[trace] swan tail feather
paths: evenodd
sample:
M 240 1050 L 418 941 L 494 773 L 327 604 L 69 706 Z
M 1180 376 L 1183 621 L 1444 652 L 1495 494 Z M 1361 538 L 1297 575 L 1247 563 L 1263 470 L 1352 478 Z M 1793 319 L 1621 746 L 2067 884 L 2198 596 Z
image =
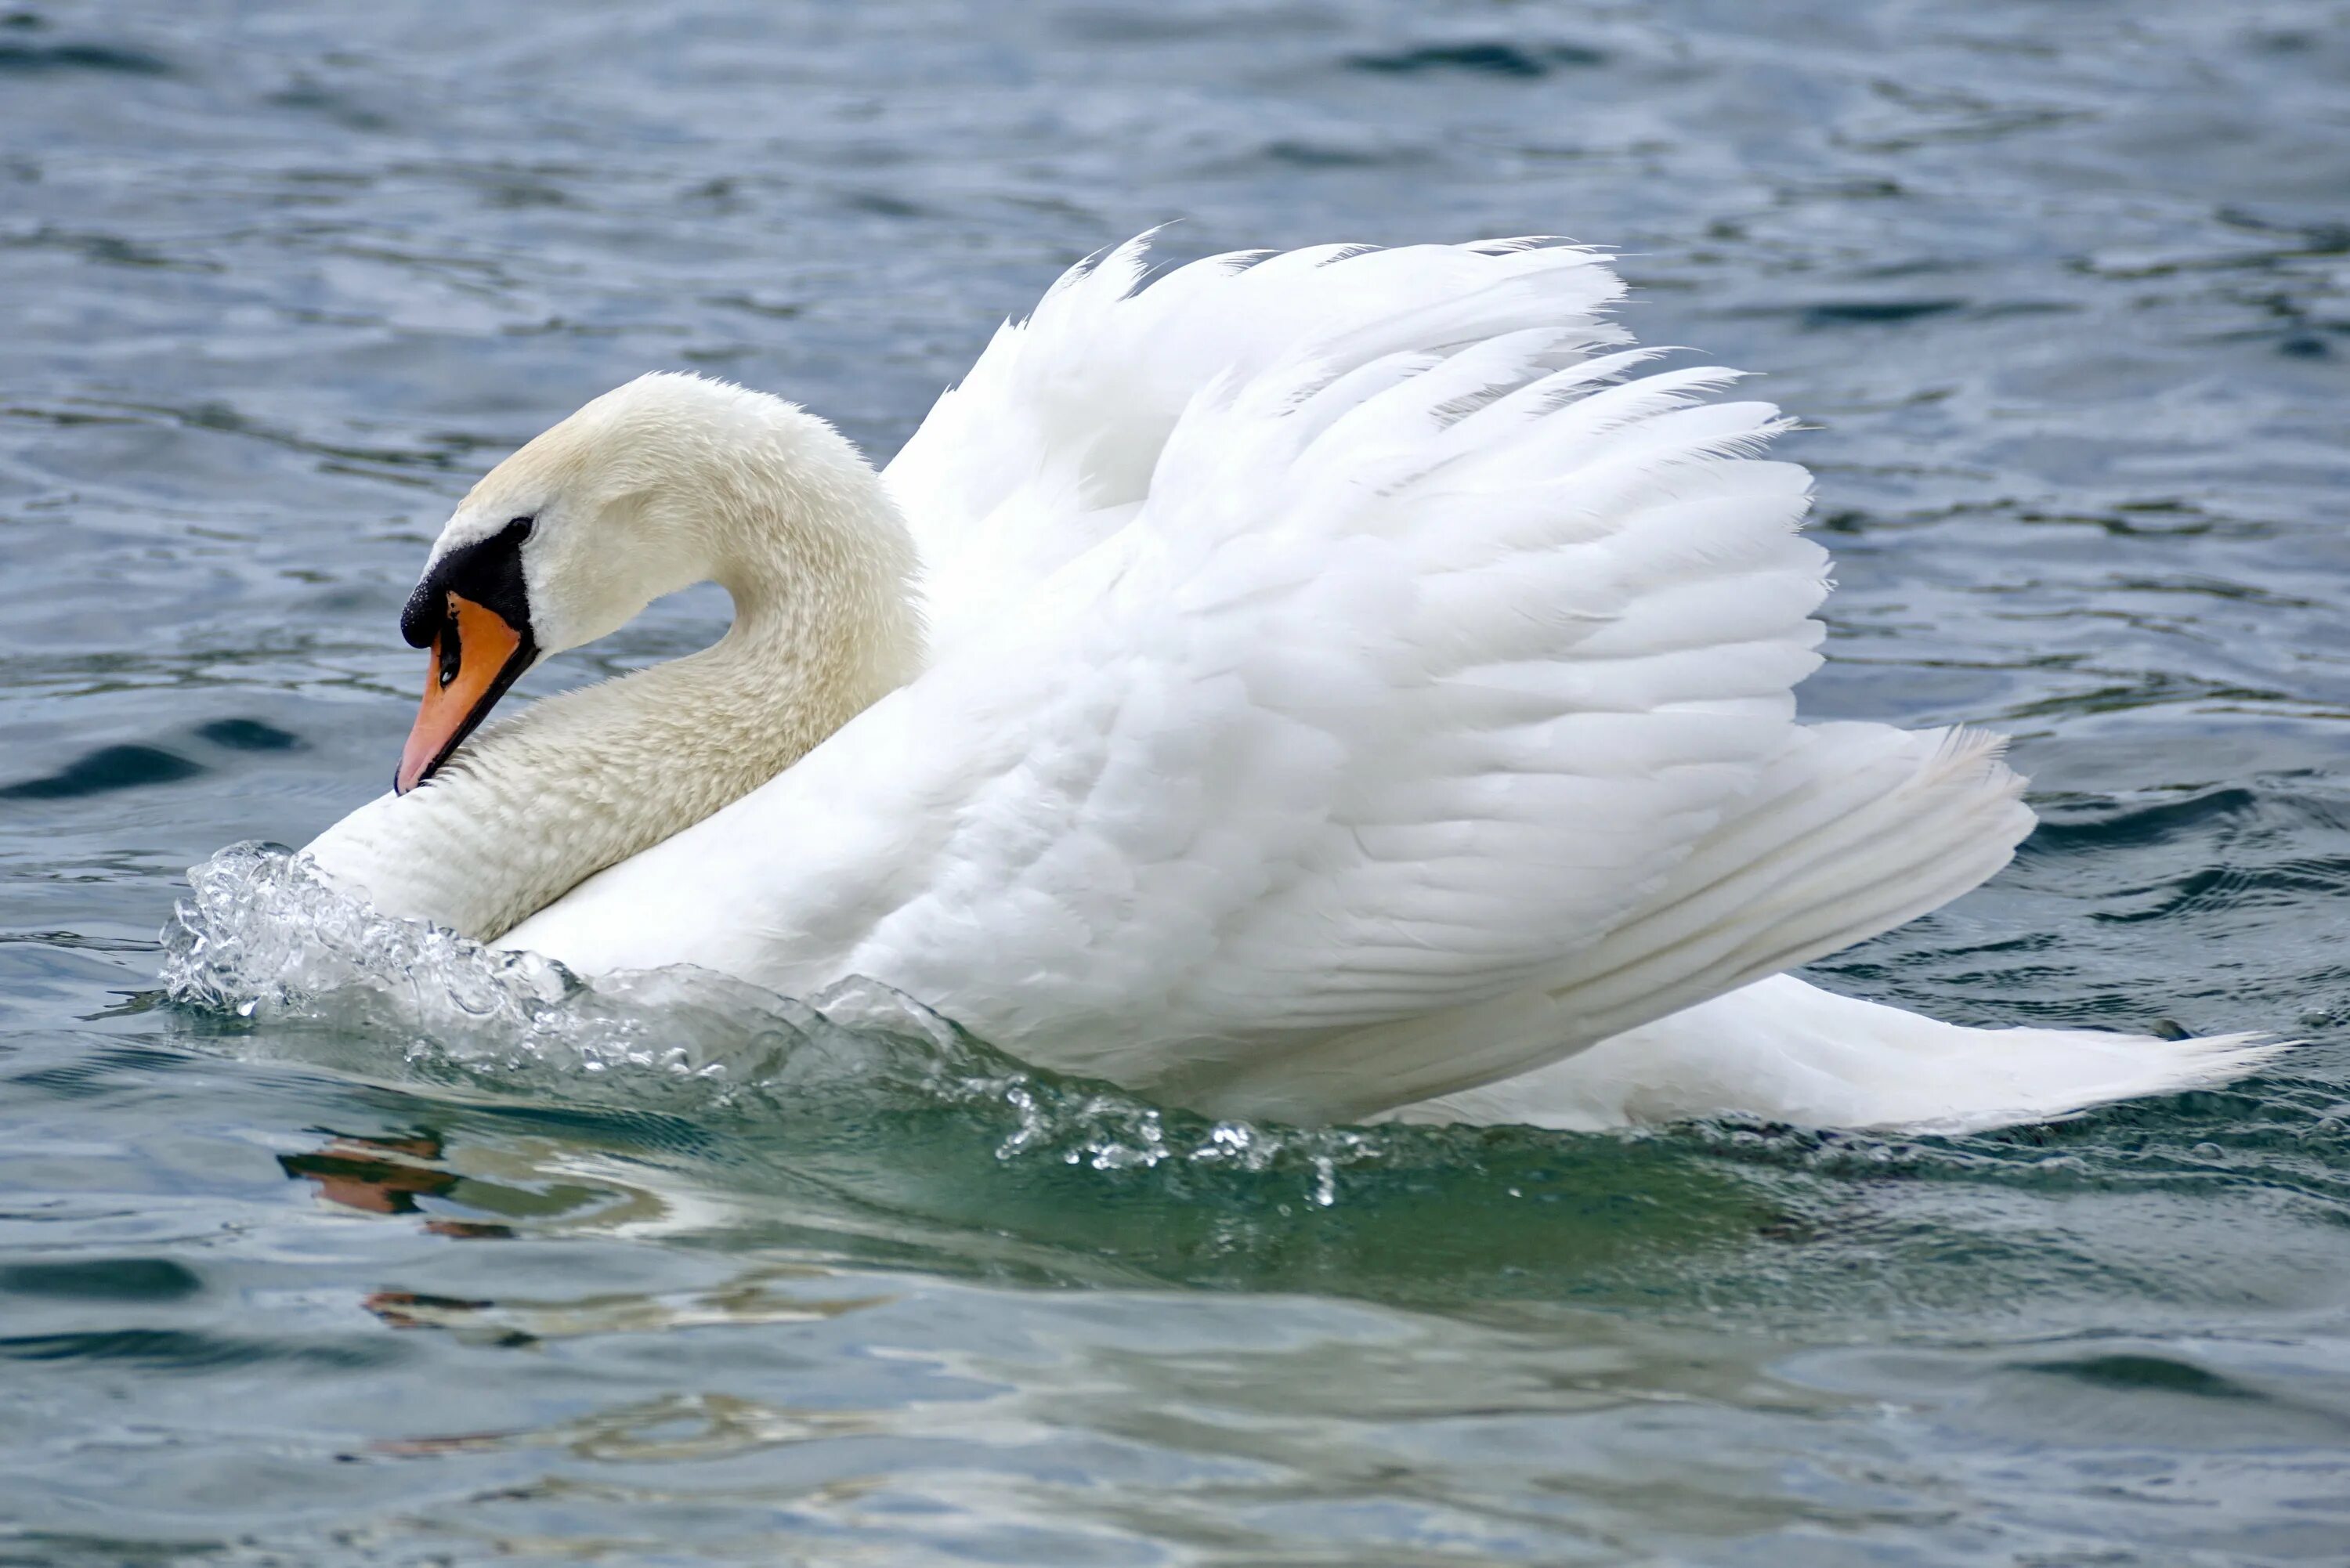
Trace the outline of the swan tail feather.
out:
M 1779 974 L 1623 1033 L 1568 1058 L 1514 1078 L 1407 1106 L 1384 1118 L 1419 1123 L 1520 1124 L 1586 1131 L 1736 1114 L 1813 1127 L 1870 1127 L 1946 1136 L 2064 1118 L 2117 1101 L 2220 1087 L 2259 1070 L 2292 1045 L 2248 1032 L 2183 1040 L 2087 1029 L 1969 1027 L 1831 992 Z

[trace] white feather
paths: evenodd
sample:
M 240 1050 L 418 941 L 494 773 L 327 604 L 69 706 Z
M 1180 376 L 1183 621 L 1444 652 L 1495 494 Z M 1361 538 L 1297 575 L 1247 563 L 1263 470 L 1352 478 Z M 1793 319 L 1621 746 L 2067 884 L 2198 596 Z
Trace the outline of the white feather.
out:
M 854 972 L 892 983 L 1017 1054 L 1212 1110 L 1318 1120 L 1388 1114 L 1589 1123 L 1722 1107 L 1863 1122 L 2062 1110 L 2085 1099 L 2196 1081 L 2251 1061 L 2233 1040 L 2191 1052 L 2113 1036 L 1959 1031 L 1763 977 L 1911 919 L 1995 872 L 2031 822 L 1991 742 L 1859 725 L 1796 726 L 1793 687 L 1816 665 L 1827 557 L 1796 534 L 1809 494 L 1803 470 L 1752 455 L 1783 424 L 1768 403 L 1703 401 L 1735 373 L 1704 367 L 1631 377 L 1649 358 L 1596 316 L 1621 289 L 1594 252 L 1535 242 L 1209 258 L 1142 286 L 1140 241 L 1065 275 L 1024 325 L 1006 326 L 885 474 L 919 548 L 933 661 L 762 788 L 591 879 L 507 936 L 589 971 L 691 961 L 801 992 Z M 1787 1086 L 1814 1069 L 1730 1071 L 1704 1045 L 1793 1062 L 1794 1038 L 1844 1041 L 1835 1092 Z M 2002 1065 L 1997 1090 L 1968 1079 L 1969 1040 Z

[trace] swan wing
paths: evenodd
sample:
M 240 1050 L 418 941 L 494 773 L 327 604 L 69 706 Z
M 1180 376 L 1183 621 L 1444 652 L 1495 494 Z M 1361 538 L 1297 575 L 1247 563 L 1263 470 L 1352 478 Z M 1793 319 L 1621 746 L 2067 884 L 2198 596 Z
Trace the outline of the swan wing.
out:
M 941 651 L 996 617 L 1050 574 L 1123 528 L 1149 491 L 1159 457 L 1189 405 L 1213 384 L 1247 382 L 1279 360 L 1307 354 L 1334 375 L 1398 351 L 1450 351 L 1509 330 L 1540 326 L 1558 335 L 1557 363 L 1627 337 L 1599 314 L 1624 291 L 1598 252 L 1565 244 L 1513 241 L 1383 249 L 1356 245 L 1218 254 L 1171 269 L 1144 286 L 1151 234 L 1143 234 L 1068 270 L 1024 322 L 1005 322 L 960 384 L 944 393 L 883 475 L 919 544 L 931 647 Z
M 1492 1000 L 1336 1033 L 1272 1058 L 1233 1063 L 1213 1087 L 1222 1101 L 1293 1113 L 1300 1084 L 1323 1101 L 1358 1090 L 1393 1097 L 1419 1087 L 1440 1098 L 1403 1113 L 1422 1120 L 1512 1106 L 1520 1085 L 1545 1085 L 1512 1119 L 1542 1119 L 1596 1082 L 1625 1089 L 1646 1115 L 1684 1093 L 1708 1094 L 1721 1071 L 1691 1072 L 1691 1052 L 1652 1053 L 1642 1041 L 1716 1039 L 1715 1058 L 1742 1060 L 1741 1035 L 1722 1033 L 1723 1020 L 1738 1012 L 1706 999 L 1770 993 L 1758 981 L 1935 909 L 1997 872 L 2033 823 L 1996 737 L 1963 731 L 1906 732 L 1875 723 L 1791 727 L 1754 783 L 1628 918 L 1523 987 Z M 1346 1102 L 1348 1115 L 1369 1115 L 1397 1103 L 1364 1093 Z M 1530 1074 L 1517 1065 L 1597 1047 Z M 1579 1068 L 1586 1056 L 1615 1064 L 1605 1072 Z M 1463 1085 L 1487 1085 L 1464 1100 L 1451 1092 Z
M 1791 688 L 1815 665 L 1825 555 L 1798 535 L 1808 476 L 1751 453 L 1781 422 L 1768 404 L 1705 400 L 1735 377 L 1712 368 L 1638 375 L 1638 351 L 1591 356 L 1587 260 L 1530 278 L 1512 327 L 1462 339 L 1449 326 L 1336 371 L 1309 341 L 1256 371 L 1210 375 L 1159 443 L 1141 500 L 1108 535 L 994 602 L 919 680 L 868 710 L 782 776 L 687 832 L 594 878 L 507 938 L 591 971 L 694 961 L 799 992 L 853 972 L 885 980 L 1028 1058 L 1204 1103 L 1353 1116 L 1509 1075 L 1590 1043 L 1588 1030 L 1505 1031 L 1507 1048 L 1464 1052 L 1460 1036 L 1409 1023 L 1542 993 L 1570 1022 L 1584 984 L 1609 1029 L 1627 1029 L 1753 978 L 1740 951 L 1794 962 L 1918 912 L 1896 898 L 1835 917 L 1839 874 L 1820 869 L 1804 907 L 1827 909 L 1794 945 L 1765 940 L 1773 906 L 1705 894 L 1820 825 L 1784 802 L 1794 752 L 1834 772 L 1846 748 L 1799 745 Z M 1929 853 L 1996 838 L 1936 888 L 1946 897 L 1996 867 L 2018 831 L 2014 809 L 1924 842 Z M 1645 996 L 1621 981 L 1663 948 L 1699 956 L 1649 968 Z M 1977 787 L 2012 807 L 2004 770 L 1981 769 Z M 1558 285 L 1556 322 L 1539 320 L 1542 278 Z M 1445 319 L 1441 296 L 1408 306 L 1421 321 Z M 1882 879 L 1864 855 L 1849 880 Z

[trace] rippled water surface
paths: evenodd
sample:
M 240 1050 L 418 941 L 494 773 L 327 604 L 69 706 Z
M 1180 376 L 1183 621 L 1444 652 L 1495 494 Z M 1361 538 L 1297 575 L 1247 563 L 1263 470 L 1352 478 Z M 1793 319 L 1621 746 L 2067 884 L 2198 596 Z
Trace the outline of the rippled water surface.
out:
M 2337 1563 L 2350 1556 L 2350 9 L 2315 4 L 1264 5 L 120 5 L 22 0 L 0 18 L 0 1563 Z M 1828 984 L 1969 1020 L 2271 1029 L 2308 1044 L 2244 1085 L 1970 1139 L 1893 1139 L 1727 1123 L 1620 1136 L 1221 1127 L 1033 1074 L 880 995 L 795 1006 L 660 986 L 594 1002 L 586 1048 L 541 1052 L 492 1023 L 420 1033 L 360 999 L 310 1012 L 155 1006 L 158 939 L 187 867 L 235 839 L 300 842 L 384 782 L 420 669 L 393 624 L 427 543 L 473 473 L 586 398 L 649 368 L 694 367 L 797 397 L 886 456 L 989 333 L 1077 254 L 1170 217 L 1170 250 L 1554 231 L 1622 247 L 1636 330 L 1769 372 L 1842 564 L 1815 713 L 2009 728 L 2046 823 L 2008 874 L 1948 912 L 1821 967 Z M 698 592 L 533 685 L 585 680 L 707 641 L 723 601 Z

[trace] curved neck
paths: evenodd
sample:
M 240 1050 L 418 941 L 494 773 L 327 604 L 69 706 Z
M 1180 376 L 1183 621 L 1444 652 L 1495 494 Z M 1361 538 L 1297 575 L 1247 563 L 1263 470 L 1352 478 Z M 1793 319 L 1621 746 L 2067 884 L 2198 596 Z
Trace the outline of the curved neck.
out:
M 903 524 L 870 468 L 852 453 L 859 483 L 827 473 L 821 515 L 801 504 L 787 519 L 761 505 L 729 505 L 698 520 L 712 578 L 734 597 L 736 618 L 719 642 L 697 654 L 549 699 L 483 727 L 424 787 L 371 803 L 319 837 L 309 852 L 331 878 L 366 892 L 383 913 L 428 919 L 488 941 L 598 871 L 665 839 L 775 777 L 879 698 L 912 677 L 922 657 L 920 622 L 910 589 L 916 556 Z

